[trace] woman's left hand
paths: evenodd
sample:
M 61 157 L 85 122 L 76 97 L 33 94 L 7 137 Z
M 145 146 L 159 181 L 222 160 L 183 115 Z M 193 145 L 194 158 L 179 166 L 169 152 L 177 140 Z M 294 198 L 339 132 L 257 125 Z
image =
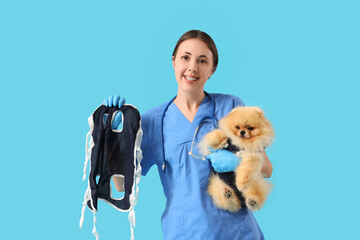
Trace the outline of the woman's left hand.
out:
M 210 150 L 213 152 L 206 156 L 210 161 L 213 167 L 216 172 L 228 172 L 235 171 L 236 168 L 239 164 L 241 160 L 237 155 L 233 154 L 233 153 L 223 149 L 220 149 L 216 150 Z

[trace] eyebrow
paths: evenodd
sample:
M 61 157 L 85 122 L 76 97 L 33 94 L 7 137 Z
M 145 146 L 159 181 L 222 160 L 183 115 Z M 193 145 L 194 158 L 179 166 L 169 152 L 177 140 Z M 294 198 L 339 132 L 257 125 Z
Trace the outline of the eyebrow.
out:
M 198 57 L 203 57 L 208 58 L 206 55 L 201 55 Z M 186 54 L 191 55 L 193 54 L 190 53 L 185 51 Z

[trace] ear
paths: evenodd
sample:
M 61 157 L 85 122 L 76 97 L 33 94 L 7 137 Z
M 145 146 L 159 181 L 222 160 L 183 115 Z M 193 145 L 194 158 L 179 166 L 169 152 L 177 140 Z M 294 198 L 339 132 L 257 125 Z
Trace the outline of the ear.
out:
M 234 108 L 229 112 L 231 113 L 236 112 L 240 110 L 240 108 L 243 108 L 239 106 Z
M 258 107 L 254 107 L 254 110 L 261 116 L 265 115 L 264 114 L 262 109 Z
M 176 57 L 172 56 L 172 65 L 174 69 L 175 67 L 175 58 Z
M 215 70 L 214 68 L 210 75 L 208 79 L 214 74 Z

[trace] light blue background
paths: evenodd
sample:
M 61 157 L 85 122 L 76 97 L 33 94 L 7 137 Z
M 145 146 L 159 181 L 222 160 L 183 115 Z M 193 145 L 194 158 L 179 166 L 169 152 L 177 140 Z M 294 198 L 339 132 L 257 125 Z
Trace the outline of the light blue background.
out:
M 255 214 L 267 240 L 342 239 L 360 239 L 358 235 L 360 206 L 359 183 L 359 121 L 360 5 L 357 1 L 222 1 L 120 1 L 0 1 L 0 71 L 1 137 L 0 154 L 1 168 L 0 215 L 2 239 L 92 239 L 92 214 L 87 208 L 83 229 L 78 226 L 86 182 L 81 182 L 84 157 L 85 137 L 88 130 L 87 119 L 104 98 L 112 94 L 120 94 L 143 112 L 168 100 L 176 94 L 177 87 L 171 62 L 172 50 L 181 34 L 191 29 L 201 29 L 212 36 L 218 47 L 220 63 L 216 72 L 206 85 L 206 91 L 233 94 L 241 97 L 247 105 L 261 106 L 275 127 L 277 138 L 267 153 L 274 166 L 272 181 L 276 186 L 264 208 Z M 136 239 L 162 239 L 160 219 L 165 202 L 157 171 L 154 167 L 146 177 L 141 178 L 139 200 L 136 210 L 137 225 L 135 231 Z M 130 239 L 130 230 L 126 214 L 118 212 L 102 201 L 99 207 L 97 228 L 101 239 Z

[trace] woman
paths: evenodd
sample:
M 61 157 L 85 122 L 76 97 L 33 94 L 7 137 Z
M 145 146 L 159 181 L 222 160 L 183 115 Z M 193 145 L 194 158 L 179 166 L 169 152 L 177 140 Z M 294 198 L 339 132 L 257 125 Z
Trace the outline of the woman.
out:
M 202 136 L 213 129 L 215 124 L 212 118 L 220 119 L 235 107 L 244 105 L 239 98 L 233 96 L 220 94 L 208 94 L 204 92 L 204 85 L 215 71 L 218 63 L 218 55 L 216 47 L 210 36 L 203 32 L 196 30 L 192 30 L 184 34 L 179 40 L 175 47 L 172 58 L 178 89 L 176 97 L 171 101 L 148 111 L 142 117 L 143 139 L 142 143 L 143 159 L 141 163 L 143 176 L 147 173 L 152 165 L 157 165 L 167 202 L 165 210 L 162 216 L 162 226 L 165 239 L 211 239 L 215 240 L 224 239 L 241 239 L 246 240 L 265 239 L 253 215 L 248 209 L 244 208 L 235 213 L 218 209 L 213 203 L 207 192 L 208 177 L 213 168 L 219 172 L 226 170 L 233 171 L 238 163 L 233 157 L 229 157 L 213 153 L 209 160 L 203 161 L 195 157 L 200 155 L 195 148 L 191 149 L 194 140 L 194 147 Z M 272 166 L 264 151 L 266 161 L 261 172 L 267 177 L 271 177 Z M 103 102 L 109 106 L 121 104 L 125 101 L 118 96 L 110 97 Z M 115 128 L 119 123 L 121 118 L 117 116 L 114 122 Z M 194 134 L 198 125 L 201 125 L 195 137 Z

